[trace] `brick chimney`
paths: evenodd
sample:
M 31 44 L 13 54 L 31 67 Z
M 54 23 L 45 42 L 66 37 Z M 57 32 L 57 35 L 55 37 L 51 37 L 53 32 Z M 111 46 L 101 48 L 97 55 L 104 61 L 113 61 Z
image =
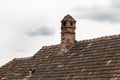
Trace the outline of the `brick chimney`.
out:
M 69 46 L 75 43 L 76 42 L 75 37 L 76 21 L 72 16 L 68 15 L 67 15 L 62 19 L 61 24 L 61 51 L 64 51 L 68 50 Z

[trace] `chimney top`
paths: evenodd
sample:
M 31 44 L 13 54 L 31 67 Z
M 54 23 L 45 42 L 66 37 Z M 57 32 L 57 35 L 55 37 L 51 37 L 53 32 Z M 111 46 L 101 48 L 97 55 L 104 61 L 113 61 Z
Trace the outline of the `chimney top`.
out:
M 67 14 L 61 21 L 62 22 L 68 20 L 70 20 L 76 22 L 76 21 L 71 15 Z

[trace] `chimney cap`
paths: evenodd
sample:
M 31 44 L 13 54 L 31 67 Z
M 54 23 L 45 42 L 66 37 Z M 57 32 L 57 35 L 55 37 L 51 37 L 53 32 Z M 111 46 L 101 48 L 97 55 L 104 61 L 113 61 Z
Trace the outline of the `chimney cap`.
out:
M 68 20 L 70 20 L 76 22 L 76 21 L 71 15 L 67 14 L 61 21 L 62 22 Z

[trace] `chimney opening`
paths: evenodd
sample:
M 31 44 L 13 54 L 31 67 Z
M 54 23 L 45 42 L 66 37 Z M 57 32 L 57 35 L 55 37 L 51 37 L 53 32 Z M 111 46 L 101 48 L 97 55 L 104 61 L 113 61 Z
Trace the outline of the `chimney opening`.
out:
M 62 24 L 64 25 L 62 26 L 66 26 L 66 22 L 64 20 Z
M 70 25 L 73 26 L 73 24 L 74 23 L 70 22 Z

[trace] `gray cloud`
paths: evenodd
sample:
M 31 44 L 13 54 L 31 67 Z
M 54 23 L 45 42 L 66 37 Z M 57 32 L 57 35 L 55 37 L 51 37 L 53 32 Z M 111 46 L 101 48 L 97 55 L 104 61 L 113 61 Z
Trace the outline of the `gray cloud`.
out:
M 111 0 L 112 2 L 112 7 L 119 8 L 120 8 L 120 0 Z
M 120 0 L 110 0 L 111 2 L 112 3 L 108 6 L 102 6 L 98 5 L 100 6 L 96 5 L 98 6 L 85 7 L 81 7 L 79 6 L 74 9 L 72 9 L 78 13 L 76 14 L 79 19 L 87 19 L 101 21 L 116 22 L 120 22 L 120 7 L 119 3 L 120 5 Z
M 54 34 L 54 30 L 51 29 L 45 26 L 38 28 L 34 30 L 29 30 L 27 33 L 28 36 L 36 36 L 40 35 L 45 36 L 49 36 Z

